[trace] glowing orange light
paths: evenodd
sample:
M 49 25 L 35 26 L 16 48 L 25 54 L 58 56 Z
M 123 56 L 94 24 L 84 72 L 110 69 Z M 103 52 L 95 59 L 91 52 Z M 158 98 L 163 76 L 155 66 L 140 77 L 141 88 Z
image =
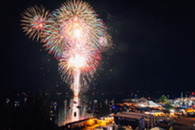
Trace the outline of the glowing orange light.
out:
M 93 119 L 89 119 L 88 121 L 89 125 L 93 125 L 94 121 Z
M 43 24 L 41 23 L 37 26 L 39 26 L 39 28 L 43 28 Z

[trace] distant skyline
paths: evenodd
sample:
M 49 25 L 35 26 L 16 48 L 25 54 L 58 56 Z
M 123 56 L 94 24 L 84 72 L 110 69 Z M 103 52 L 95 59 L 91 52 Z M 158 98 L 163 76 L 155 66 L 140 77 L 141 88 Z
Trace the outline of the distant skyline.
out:
M 114 49 L 110 50 L 112 55 L 105 54 L 105 56 L 102 60 L 103 64 L 99 66 L 94 80 L 89 85 L 89 89 L 95 86 L 98 91 L 134 91 L 138 90 L 142 91 L 146 90 L 152 93 L 159 91 L 170 92 L 193 91 L 195 84 L 194 80 L 195 78 L 195 50 L 195 37 L 195 3 L 193 0 L 187 1 L 146 1 L 128 1 L 124 0 L 120 1 L 98 0 L 87 0 L 103 20 L 107 26 L 108 30 L 112 37 Z M 54 92 L 59 89 L 62 90 L 67 90 L 68 85 L 67 85 L 62 81 L 58 72 L 58 62 L 44 50 L 40 42 L 29 40 L 22 31 L 20 23 L 21 18 L 20 14 L 30 6 L 38 5 L 38 6 L 42 5 L 51 11 L 60 7 L 63 0 L 56 1 L 48 0 L 49 1 L 41 0 L 20 0 L 16 1 L 12 0 L 4 0 L 2 5 L 3 9 L 2 15 L 3 27 L 1 38 L 1 54 L 3 55 L 2 80 L 2 85 L 1 90 L 22 90 L 35 91 L 40 89 Z

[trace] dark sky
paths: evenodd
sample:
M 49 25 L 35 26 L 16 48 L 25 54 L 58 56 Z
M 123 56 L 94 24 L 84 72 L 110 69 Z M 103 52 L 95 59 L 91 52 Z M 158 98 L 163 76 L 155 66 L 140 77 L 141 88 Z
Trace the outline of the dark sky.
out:
M 112 37 L 114 48 L 108 51 L 103 59 L 101 67 L 99 67 L 95 82 L 96 86 L 99 91 L 115 91 L 148 90 L 152 92 L 161 91 L 171 92 L 178 91 L 193 91 L 195 87 L 195 50 L 195 5 L 194 0 L 182 1 L 165 0 L 161 2 L 157 0 L 153 1 L 125 0 L 116 1 L 102 0 L 88 0 L 107 26 Z M 63 84 L 58 73 L 58 62 L 44 50 L 41 43 L 31 40 L 23 33 L 20 25 L 21 13 L 28 7 L 36 5 L 42 5 L 49 10 L 53 10 L 60 7 L 63 0 L 9 0 L 4 1 L 2 6 L 1 21 L 2 21 L 1 28 L 3 28 L 1 38 L 1 55 L 3 55 L 2 80 L 1 90 L 7 90 L 5 89 L 16 90 L 32 91 L 40 89 L 51 91 L 56 91 L 56 84 L 58 88 L 65 89 L 67 85 Z

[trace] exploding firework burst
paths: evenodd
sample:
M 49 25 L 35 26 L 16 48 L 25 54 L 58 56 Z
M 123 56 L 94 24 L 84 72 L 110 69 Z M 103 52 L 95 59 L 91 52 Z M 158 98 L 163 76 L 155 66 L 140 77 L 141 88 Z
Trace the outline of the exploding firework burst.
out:
M 31 7 L 26 10 L 22 15 L 22 18 L 24 19 L 21 20 L 22 24 L 20 25 L 24 26 L 22 28 L 26 34 L 27 35 L 29 35 L 29 38 L 35 39 L 36 36 L 38 41 L 41 36 L 43 31 L 44 30 L 47 23 L 49 11 L 45 10 L 45 8 L 44 7 L 40 7 L 40 8 L 36 6 L 35 7 Z
M 68 47 L 70 49 L 67 49 L 63 52 L 62 57 L 59 61 L 59 70 L 63 79 L 68 82 L 71 83 L 70 81 L 74 81 L 74 76 L 78 70 L 79 70 L 82 75 L 83 75 L 81 80 L 82 80 L 85 85 L 93 76 L 94 72 L 96 72 L 96 68 L 101 58 L 101 55 L 99 50 L 93 47 L 90 46 L 92 45 L 87 45 L 78 44 Z
M 63 33 L 66 38 L 67 36 L 67 42 L 77 42 L 76 39 L 79 41 L 88 42 L 94 46 L 98 47 L 102 46 L 100 45 L 100 39 L 101 37 L 105 37 L 106 33 L 106 29 L 101 19 L 98 18 L 98 16 L 89 4 L 85 2 L 79 1 L 71 1 L 67 3 L 64 3 L 60 9 L 58 17 L 59 21 L 62 23 L 62 35 Z M 104 43 L 102 42 L 101 44 L 107 44 L 106 41 Z

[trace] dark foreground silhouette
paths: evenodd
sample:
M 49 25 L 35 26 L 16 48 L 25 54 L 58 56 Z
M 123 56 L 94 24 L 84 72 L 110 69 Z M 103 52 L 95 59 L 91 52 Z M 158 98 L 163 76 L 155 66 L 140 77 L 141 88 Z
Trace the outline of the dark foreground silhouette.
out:
M 37 130 L 42 129 L 53 130 L 57 129 L 57 127 L 54 123 L 54 122 L 49 120 L 50 118 L 50 109 L 48 101 L 48 95 L 40 91 L 35 94 L 36 95 L 28 96 L 26 101 L 18 106 L 13 106 L 14 102 L 12 102 L 8 103 L 4 102 L 0 104 L 1 112 L 0 120 L 1 122 L 0 129 L 7 130 Z

